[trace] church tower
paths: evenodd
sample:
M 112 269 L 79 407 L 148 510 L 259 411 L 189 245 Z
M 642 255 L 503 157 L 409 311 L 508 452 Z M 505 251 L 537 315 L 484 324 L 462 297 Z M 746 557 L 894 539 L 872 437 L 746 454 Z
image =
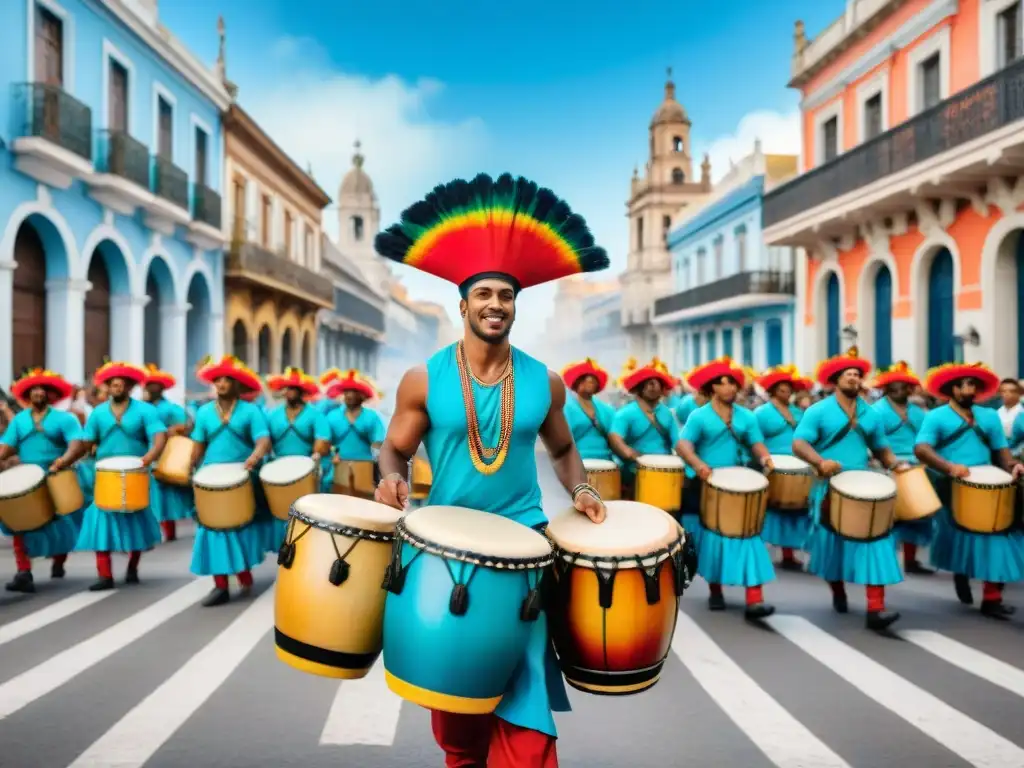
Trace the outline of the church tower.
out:
M 352 158 L 352 166 L 342 179 L 337 198 L 339 225 L 338 245 L 340 250 L 355 262 L 371 284 L 386 297 L 389 293 L 392 276 L 386 260 L 377 255 L 374 248 L 374 238 L 380 230 L 380 211 L 372 181 L 363 168 L 365 159 L 361 151 L 361 144 L 356 140 L 354 154 Z

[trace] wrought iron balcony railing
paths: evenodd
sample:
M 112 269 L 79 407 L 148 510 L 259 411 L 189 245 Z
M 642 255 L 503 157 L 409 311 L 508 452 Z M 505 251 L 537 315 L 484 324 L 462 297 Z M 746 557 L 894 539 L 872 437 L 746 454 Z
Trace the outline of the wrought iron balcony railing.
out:
M 150 187 L 150 157 L 148 147 L 123 131 L 104 130 L 98 132 L 97 150 L 98 148 L 97 171 L 118 176 L 131 182 L 148 191 Z
M 346 319 L 363 326 L 383 333 L 385 329 L 385 317 L 384 312 L 358 296 L 337 287 L 334 292 L 334 314 L 341 318 Z
M 219 194 L 202 183 L 193 183 L 193 220 L 207 224 L 219 230 L 222 222 L 222 202 Z
M 68 94 L 60 86 L 41 83 L 22 83 L 14 85 L 13 112 L 15 137 L 22 138 L 35 137 L 42 138 L 91 162 L 93 157 L 92 147 L 93 139 L 91 109 Z
M 187 173 L 175 165 L 168 159 L 155 154 L 153 158 L 153 193 L 183 209 L 188 210 L 189 206 L 189 182 Z
M 312 297 L 327 308 L 334 307 L 334 287 L 330 280 L 325 279 L 305 267 L 290 260 L 286 256 L 277 254 L 260 245 L 235 238 L 232 242 L 226 261 L 225 268 L 227 276 L 239 277 L 261 283 L 268 279 L 285 290 L 292 286 L 304 295 Z
M 683 310 L 690 309 L 734 297 L 751 294 L 776 294 L 795 295 L 795 282 L 793 272 L 754 271 L 738 273 L 716 281 L 660 298 L 655 301 L 655 316 L 660 316 Z

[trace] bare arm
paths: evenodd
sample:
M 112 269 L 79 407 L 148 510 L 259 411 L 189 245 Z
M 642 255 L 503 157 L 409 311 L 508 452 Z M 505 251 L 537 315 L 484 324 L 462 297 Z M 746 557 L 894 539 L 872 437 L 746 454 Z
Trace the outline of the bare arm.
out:
M 81 441 L 75 440 L 69 443 L 64 454 L 55 461 L 51 468 L 55 471 L 60 471 L 72 465 L 78 456 L 83 452 L 80 445 Z M 3 458 L 1 454 L 0 458 Z
M 954 464 L 942 458 L 934 448 L 934 447 L 926 443 L 920 443 L 915 446 L 914 451 L 915 455 L 922 463 L 931 468 L 946 475 L 953 474 Z
M 157 460 L 165 447 L 167 440 L 167 432 L 160 432 L 155 435 L 152 440 L 152 444 L 149 450 L 143 455 L 142 460 L 147 466 Z
M 192 467 L 193 469 L 197 467 L 202 463 L 207 447 L 205 443 L 197 441 L 193 441 L 192 455 L 191 460 Z
M 426 408 L 428 380 L 425 366 L 416 366 L 405 373 L 398 387 L 394 412 L 389 424 L 386 436 L 379 453 L 378 464 L 382 476 L 397 475 L 407 481 L 409 462 L 416 453 L 429 427 L 429 419 Z
M 1004 470 L 1010 473 L 1013 473 L 1014 467 L 1021 463 L 1013 456 L 1008 448 L 1002 448 L 997 453 L 1001 465 Z
M 610 448 L 618 457 L 626 461 L 634 461 L 641 455 L 636 451 L 628 446 L 625 441 L 620 435 L 609 432 L 607 435 L 607 440 Z
M 751 452 L 761 465 L 764 466 L 770 461 L 770 453 L 764 444 L 760 442 L 754 442 L 751 447 Z
M 547 415 L 540 429 L 540 436 L 551 457 L 556 476 L 569 494 L 579 485 L 587 483 L 587 475 L 564 414 L 564 408 L 566 396 L 565 387 L 560 377 L 550 370 L 548 376 L 551 395 L 551 404 Z
M 683 459 L 686 464 L 692 468 L 699 475 L 705 470 L 710 470 L 707 464 L 700 459 L 693 443 L 686 440 L 680 439 L 675 446 L 676 453 Z
M 900 463 L 893 452 L 888 446 L 886 448 L 873 452 L 875 456 L 882 464 L 887 469 L 892 469 L 899 465 Z
M 61 459 L 62 464 L 68 466 L 92 451 L 96 445 L 92 442 L 84 440 L 72 442 L 65 454 Z
M 824 460 L 812 446 L 807 441 L 799 439 L 794 439 L 792 443 L 793 454 L 797 457 L 808 463 L 813 467 L 817 469 Z

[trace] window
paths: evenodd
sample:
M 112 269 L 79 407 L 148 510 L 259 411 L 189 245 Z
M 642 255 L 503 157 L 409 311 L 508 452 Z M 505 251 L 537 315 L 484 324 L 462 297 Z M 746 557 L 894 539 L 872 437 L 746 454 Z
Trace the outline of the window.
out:
M 305 225 L 304 238 L 304 256 L 306 265 L 310 267 L 314 267 L 313 252 L 313 235 L 312 230 L 308 224 Z
M 824 123 L 821 128 L 821 137 L 823 150 L 822 154 L 823 158 L 823 162 L 828 162 L 834 159 L 838 156 L 838 138 L 839 120 L 838 116 L 833 116 Z
M 35 80 L 41 83 L 63 87 L 64 43 L 64 30 L 62 20 L 44 7 L 36 5 L 35 10 L 34 59 Z
M 684 184 L 685 180 L 685 175 L 681 168 L 675 168 L 672 172 L 672 183 L 675 185 L 680 185 Z
M 999 68 L 1005 67 L 1018 58 L 1021 53 L 1020 5 L 1016 2 L 997 15 L 997 39 L 996 44 L 997 64 Z
M 246 191 L 245 182 L 241 179 L 236 177 L 233 181 L 234 230 L 234 239 L 243 243 L 246 238 L 245 226 L 246 218 Z
M 195 131 L 195 156 L 194 181 L 201 184 L 207 184 L 208 156 L 208 134 L 202 129 L 196 126 Z
M 717 356 L 717 335 L 716 331 L 712 330 L 706 332 L 707 360 L 714 360 Z
M 753 366 L 753 327 L 748 325 L 742 328 L 741 333 L 742 357 L 742 363 L 747 366 Z
M 641 251 L 644 247 L 644 235 L 643 218 L 639 216 L 636 221 L 637 227 L 637 249 Z
M 938 104 L 941 100 L 941 53 L 937 52 L 919 64 L 920 74 L 920 102 L 922 106 L 922 110 L 926 110 Z
M 294 220 L 293 215 L 286 210 L 284 218 L 284 252 L 286 257 L 291 259 L 293 254 L 294 224 Z
M 684 143 L 682 138 L 678 136 L 674 136 L 672 141 L 673 151 L 677 153 L 681 153 L 684 152 Z
M 260 240 L 262 245 L 269 248 L 271 243 L 272 203 L 272 197 L 268 194 L 263 194 L 261 204 L 261 236 Z
M 662 219 L 663 231 L 663 239 L 667 247 L 667 245 L 672 221 L 670 215 L 664 215 Z
M 745 226 L 740 226 L 735 231 L 736 250 L 737 254 L 738 271 L 742 272 L 746 271 L 747 265 L 747 249 L 746 230 Z
M 724 238 L 718 237 L 714 243 L 714 272 L 711 278 L 716 280 L 722 278 L 724 273 Z
M 689 259 L 682 259 L 681 266 L 679 283 L 681 291 L 689 288 L 689 281 L 690 263 Z
M 872 139 L 882 133 L 883 129 L 882 94 L 879 92 L 867 99 L 864 104 L 864 121 L 863 132 L 864 140 Z
M 161 157 L 170 161 L 173 157 L 173 107 L 166 99 L 161 96 L 158 99 L 158 142 L 157 153 Z
M 352 236 L 355 241 L 358 242 L 362 240 L 364 236 L 364 222 L 362 216 L 353 216 L 351 220 L 352 226 Z
M 702 248 L 697 251 L 697 265 L 696 286 L 704 285 L 705 269 L 706 253 L 705 249 Z
M 113 131 L 127 132 L 128 126 L 128 111 L 129 107 L 128 98 L 128 71 L 123 65 L 112 59 L 108 59 L 109 70 L 108 95 L 108 128 Z
M 729 356 L 731 359 L 733 356 L 733 331 L 730 327 L 722 330 L 723 350 L 723 355 Z

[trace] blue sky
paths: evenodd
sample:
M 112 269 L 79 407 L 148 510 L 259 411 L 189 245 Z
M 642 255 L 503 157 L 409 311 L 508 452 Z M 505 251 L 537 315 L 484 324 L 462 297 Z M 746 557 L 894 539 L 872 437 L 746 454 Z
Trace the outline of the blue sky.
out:
M 673 3 L 638 0 L 482 2 L 478 0 L 414 3 L 307 0 L 164 0 L 160 7 L 163 23 L 204 60 L 213 62 L 217 49 L 216 18 L 222 13 L 227 25 L 228 74 L 240 87 L 240 101 L 301 165 L 311 164 L 318 181 L 332 194 L 350 163 L 354 138 L 362 139 L 367 169 L 376 185 L 385 224 L 441 180 L 482 171 L 524 174 L 553 189 L 584 215 L 613 260 L 608 277 L 623 270 L 627 240 L 624 202 L 632 169 L 646 159 L 647 124 L 662 97 L 666 66 L 672 66 L 678 97 L 691 116 L 694 154 L 711 151 L 714 177 L 724 172 L 728 159 L 748 153 L 759 136 L 768 151 L 798 151 L 797 94 L 787 89 L 794 20 L 803 19 L 811 37 L 842 13 L 845 0 L 677 0 Z M 536 333 L 550 309 L 551 289 L 537 288 L 520 305 L 518 337 Z M 453 290 L 402 269 L 402 278 L 419 298 L 451 301 Z M 336 212 L 325 212 L 328 231 L 335 231 Z

